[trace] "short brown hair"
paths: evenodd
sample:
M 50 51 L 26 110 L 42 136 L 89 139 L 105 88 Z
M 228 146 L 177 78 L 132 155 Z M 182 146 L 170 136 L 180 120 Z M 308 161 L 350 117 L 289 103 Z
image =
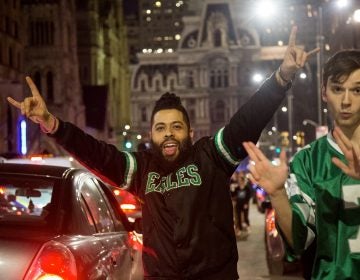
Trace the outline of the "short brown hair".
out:
M 350 49 L 346 50 L 342 50 L 336 53 L 328 59 L 324 66 L 323 71 L 323 83 L 325 87 L 329 78 L 334 82 L 342 81 L 340 79 L 346 79 L 351 73 L 360 68 L 360 50 Z

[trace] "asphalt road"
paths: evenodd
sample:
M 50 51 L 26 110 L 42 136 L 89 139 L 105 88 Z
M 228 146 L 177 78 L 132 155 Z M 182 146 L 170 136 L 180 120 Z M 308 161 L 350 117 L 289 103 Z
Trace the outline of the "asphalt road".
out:
M 247 239 L 248 240 L 240 240 L 238 239 L 237 243 L 239 256 L 238 267 L 238 271 L 240 276 L 240 280 L 260 280 L 264 279 L 279 280 L 283 280 L 287 279 L 292 280 L 303 280 L 303 278 L 299 276 L 270 276 L 268 270 L 266 263 L 265 253 L 264 236 L 264 214 L 259 213 L 257 209 L 255 204 L 251 204 L 250 213 L 250 217 L 251 231 Z

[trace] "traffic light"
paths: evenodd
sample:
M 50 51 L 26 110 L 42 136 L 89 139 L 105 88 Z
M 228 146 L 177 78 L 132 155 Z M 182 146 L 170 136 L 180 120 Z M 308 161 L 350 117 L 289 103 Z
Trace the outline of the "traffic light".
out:
M 280 147 L 276 147 L 275 150 L 276 154 L 280 154 L 281 150 L 281 148 Z
M 287 131 L 283 131 L 280 133 L 281 141 L 281 145 L 282 147 L 286 147 L 289 146 L 289 132 Z
M 130 138 L 126 136 L 124 138 L 124 148 L 128 150 L 131 150 L 133 146 L 133 144 Z
M 305 141 L 304 136 L 305 138 L 305 133 L 302 131 L 297 131 L 296 134 L 296 144 L 301 147 L 303 147 L 305 145 Z

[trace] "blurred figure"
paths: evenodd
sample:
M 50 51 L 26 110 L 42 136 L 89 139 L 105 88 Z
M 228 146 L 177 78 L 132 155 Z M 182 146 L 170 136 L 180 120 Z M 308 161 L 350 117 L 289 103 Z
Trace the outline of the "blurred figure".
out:
M 235 221 L 236 219 L 235 225 L 237 226 L 236 231 L 236 235 L 240 237 L 246 238 L 249 233 L 250 228 L 249 213 L 249 204 L 251 197 L 252 193 L 251 189 L 252 187 L 250 183 L 247 179 L 244 171 L 239 171 L 241 172 L 236 172 L 236 186 L 234 191 L 235 203 Z
M 234 227 L 235 233 L 236 233 L 239 227 L 238 224 L 237 212 L 236 207 L 236 191 L 238 186 L 237 181 L 237 174 L 238 173 L 234 172 L 231 177 L 230 180 L 230 186 L 229 184 L 233 209 L 233 213 Z

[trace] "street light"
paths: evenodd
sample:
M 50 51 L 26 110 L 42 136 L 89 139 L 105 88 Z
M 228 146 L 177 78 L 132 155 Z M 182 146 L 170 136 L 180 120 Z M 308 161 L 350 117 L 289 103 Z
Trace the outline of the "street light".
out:
M 305 126 L 309 124 L 315 127 L 318 127 L 319 125 L 319 124 L 312 120 L 308 119 L 304 119 L 303 121 L 303 125 Z
M 316 139 L 317 139 L 327 134 L 328 132 L 328 128 L 327 126 L 323 126 L 318 123 L 315 122 L 315 121 L 308 119 L 304 119 L 303 121 L 303 125 L 305 126 L 309 124 L 316 128 L 315 129 Z

